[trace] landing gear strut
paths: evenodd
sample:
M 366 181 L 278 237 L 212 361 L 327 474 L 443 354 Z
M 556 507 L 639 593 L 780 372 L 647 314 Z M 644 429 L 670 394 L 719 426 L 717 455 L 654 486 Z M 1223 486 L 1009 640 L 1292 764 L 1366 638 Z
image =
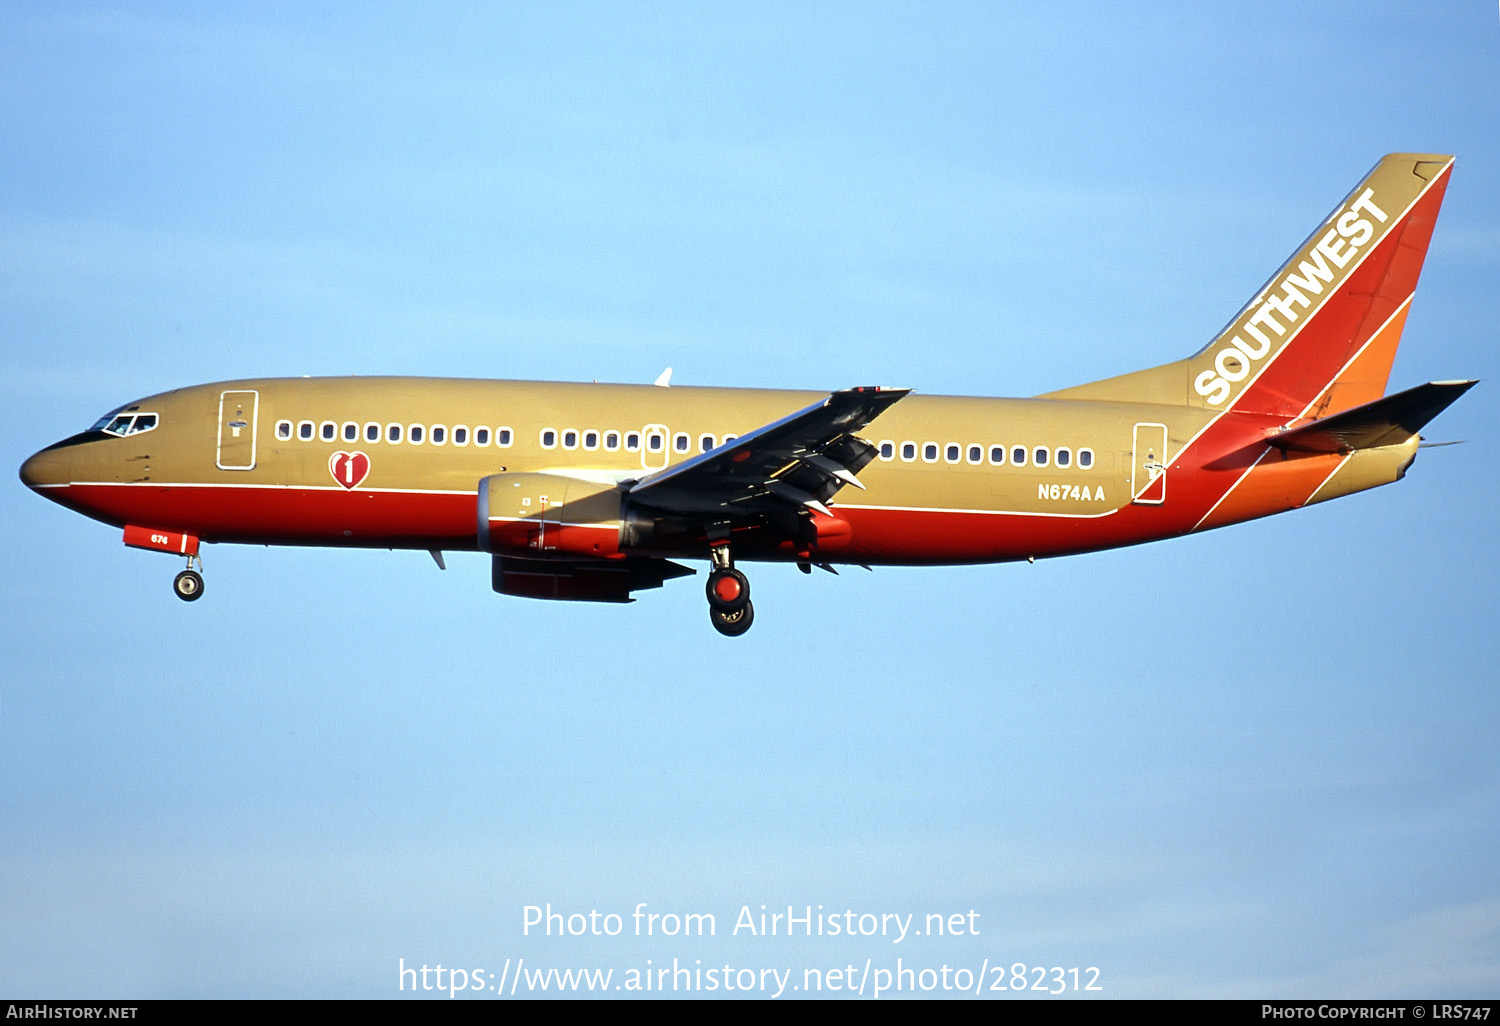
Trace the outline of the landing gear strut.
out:
M 200 571 L 202 567 L 201 559 L 195 556 L 188 556 L 188 568 L 177 575 L 174 580 L 173 587 L 175 594 L 184 601 L 196 601 L 203 593 L 205 585 Z M 195 561 L 198 569 L 194 569 Z
M 727 538 L 711 542 L 711 568 L 706 588 L 711 623 L 724 636 L 736 637 L 745 633 L 753 623 L 754 613 L 750 598 L 750 587 L 747 577 L 733 567 Z

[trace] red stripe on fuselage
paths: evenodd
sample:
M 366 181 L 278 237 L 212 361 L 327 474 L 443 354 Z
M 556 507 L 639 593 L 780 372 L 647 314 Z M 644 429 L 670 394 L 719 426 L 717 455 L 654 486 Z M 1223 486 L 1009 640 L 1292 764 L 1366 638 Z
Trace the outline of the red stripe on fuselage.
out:
M 411 491 L 388 491 L 191 484 L 74 484 L 49 493 L 49 497 L 82 513 L 118 526 L 144 524 L 196 534 L 204 542 L 458 549 L 476 547 L 477 494 Z
M 74 485 L 50 496 L 83 513 L 118 526 L 135 523 L 198 534 L 206 542 L 353 547 L 476 550 L 476 496 L 455 493 L 347 491 L 340 489 L 221 487 L 209 485 Z M 910 565 L 997 562 L 1080 553 L 1152 541 L 1188 532 L 1246 469 L 1213 471 L 1175 467 L 1169 502 L 1161 506 L 1130 506 L 1099 516 L 1057 516 L 970 511 L 834 507 L 839 517 L 851 526 L 849 541 L 824 556 L 837 562 Z M 705 558 L 702 545 L 649 551 L 651 555 L 681 558 Z M 745 552 L 746 557 L 796 558 L 788 552 Z M 1238 520 L 1272 511 L 1246 512 Z
M 134 523 L 197 534 L 205 542 L 409 548 L 476 549 L 477 497 L 468 494 L 412 491 L 392 492 L 315 488 L 225 486 L 73 484 L 49 496 L 89 516 L 119 526 Z M 838 561 L 911 564 L 999 561 L 1078 552 L 1151 540 L 1180 532 L 1162 507 L 1130 507 L 1101 517 L 1070 517 L 935 510 L 844 508 L 838 514 L 852 526 L 849 542 L 838 549 Z M 696 548 L 651 554 L 701 559 L 706 553 Z

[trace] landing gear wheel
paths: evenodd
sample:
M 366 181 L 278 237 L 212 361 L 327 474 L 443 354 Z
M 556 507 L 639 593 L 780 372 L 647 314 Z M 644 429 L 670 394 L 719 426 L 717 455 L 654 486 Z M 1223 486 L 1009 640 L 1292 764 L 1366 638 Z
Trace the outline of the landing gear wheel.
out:
M 179 573 L 174 580 L 173 587 L 177 596 L 184 601 L 194 601 L 201 597 L 204 589 L 204 582 L 202 576 L 194 570 L 186 570 Z
M 710 609 L 710 618 L 716 630 L 727 637 L 737 637 L 744 634 L 751 627 L 754 617 L 753 606 L 747 598 L 740 609 L 733 612 L 724 612 L 714 609 Z
M 724 568 L 713 571 L 709 576 L 706 588 L 707 598 L 712 611 L 722 613 L 733 613 L 748 606 L 750 586 L 747 577 L 739 571 L 732 568 Z

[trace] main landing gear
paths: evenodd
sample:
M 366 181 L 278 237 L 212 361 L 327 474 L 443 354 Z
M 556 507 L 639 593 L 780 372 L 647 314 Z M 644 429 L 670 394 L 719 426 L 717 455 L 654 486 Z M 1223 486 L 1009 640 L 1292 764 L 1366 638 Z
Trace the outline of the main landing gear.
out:
M 725 636 L 736 637 L 745 633 L 753 623 L 754 613 L 750 597 L 749 581 L 745 575 L 733 567 L 727 540 L 713 542 L 711 549 L 712 566 L 706 587 L 710 618 L 715 629 Z
M 195 601 L 202 596 L 205 585 L 201 574 L 202 562 L 197 556 L 188 556 L 188 569 L 181 572 L 174 578 L 173 589 L 178 598 L 188 602 Z M 196 561 L 197 569 L 193 569 Z

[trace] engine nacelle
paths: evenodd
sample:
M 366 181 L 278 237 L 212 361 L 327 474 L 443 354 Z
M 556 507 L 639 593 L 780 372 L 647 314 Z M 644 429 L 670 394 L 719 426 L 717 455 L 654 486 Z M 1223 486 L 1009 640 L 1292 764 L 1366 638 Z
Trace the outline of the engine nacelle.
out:
M 621 559 L 622 530 L 625 526 L 624 493 L 618 486 L 559 474 L 537 473 L 508 473 L 489 476 L 480 482 L 478 494 L 478 545 L 483 551 L 521 556 L 532 559 L 579 558 Z

